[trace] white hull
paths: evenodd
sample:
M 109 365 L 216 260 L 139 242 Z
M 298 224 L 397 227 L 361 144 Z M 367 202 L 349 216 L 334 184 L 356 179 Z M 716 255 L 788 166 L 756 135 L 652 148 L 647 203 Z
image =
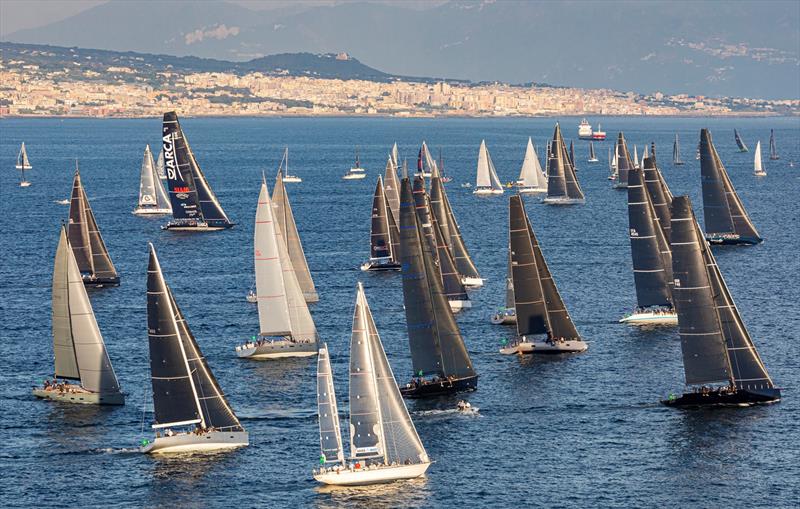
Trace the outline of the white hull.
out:
M 120 393 L 109 393 L 101 394 L 87 391 L 78 386 L 67 385 L 71 390 L 60 391 L 56 389 L 44 390 L 46 389 L 38 387 L 33 389 L 32 393 L 36 397 L 60 402 L 81 404 L 104 405 L 124 405 L 124 394 Z
M 548 197 L 543 200 L 543 203 L 553 205 L 563 205 L 584 204 L 586 199 L 577 199 L 557 197 L 552 198 Z
M 345 174 L 342 178 L 345 180 L 354 180 L 363 179 L 367 176 L 363 173 L 347 173 L 349 174 Z
M 246 358 L 256 360 L 264 360 L 297 357 L 310 357 L 318 354 L 317 345 L 315 342 L 300 343 L 287 340 L 277 340 L 273 341 L 266 341 L 260 344 L 254 343 L 247 343 L 236 347 L 236 353 L 239 358 Z
M 387 466 L 369 469 L 370 468 L 363 468 L 355 470 L 346 469 L 342 469 L 338 471 L 331 469 L 325 472 L 315 472 L 313 475 L 315 480 L 321 483 L 329 485 L 354 486 L 386 483 L 399 480 L 410 479 L 416 478 L 424 475 L 430 464 L 429 462 L 420 464 L 408 465 Z
M 19 165 L 15 165 L 15 168 L 18 170 L 32 170 L 32 166 L 26 165 L 27 166 Z
M 257 303 L 258 299 L 256 294 L 252 292 L 250 292 L 246 297 L 247 302 L 252 303 Z
M 595 158 L 591 159 L 588 159 L 587 162 L 592 163 L 593 163 L 599 162 L 599 159 Z
M 482 278 L 462 277 L 462 283 L 467 287 L 473 288 L 477 288 L 482 287 L 484 283 L 484 279 Z
M 672 325 L 676 325 L 678 322 L 677 314 L 675 312 L 663 313 L 658 313 L 651 311 L 646 311 L 642 312 L 634 313 L 619 320 L 620 323 L 625 323 L 635 325 L 651 325 L 655 324 Z
M 32 184 L 30 182 L 26 181 L 20 183 L 20 187 L 28 187 Z
M 155 438 L 152 442 L 140 449 L 142 453 L 149 454 L 184 453 L 207 452 L 231 449 L 247 446 L 249 442 L 248 432 L 234 432 L 212 431 L 198 435 L 193 433 L 183 433 Z
M 131 212 L 135 215 L 163 215 L 172 214 L 172 210 L 165 208 L 142 207 L 138 207 Z
M 207 225 L 203 226 L 162 226 L 162 229 L 173 231 L 191 231 L 193 232 L 198 231 L 202 232 L 213 231 L 218 231 L 226 229 L 225 227 L 212 227 Z
M 767 173 L 763 171 L 759 172 L 754 172 L 754 176 L 758 176 L 759 177 L 763 176 L 767 176 Z
M 301 183 L 302 181 L 301 177 L 287 175 L 287 176 L 282 177 L 284 178 L 282 179 L 284 183 Z
M 500 353 L 506 355 L 523 355 L 546 354 L 577 353 L 587 350 L 588 346 L 583 340 L 572 340 L 552 342 L 552 343 L 542 340 L 536 340 L 532 341 L 526 340 L 500 349 Z
M 472 302 L 468 300 L 448 300 L 452 313 L 457 313 L 464 309 L 472 308 Z
M 515 309 L 511 308 L 506 308 L 506 309 L 499 311 L 493 315 L 490 319 L 491 323 L 497 325 L 512 324 L 516 324 L 516 318 Z
M 518 193 L 523 194 L 542 193 L 546 193 L 547 189 L 545 188 L 529 187 L 518 187 Z
M 504 194 L 504 189 L 483 188 L 478 188 L 473 191 L 473 194 L 478 195 L 487 195 Z

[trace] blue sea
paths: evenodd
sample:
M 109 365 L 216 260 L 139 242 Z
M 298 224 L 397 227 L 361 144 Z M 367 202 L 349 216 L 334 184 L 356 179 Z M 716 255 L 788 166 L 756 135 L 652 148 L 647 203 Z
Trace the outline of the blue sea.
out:
M 797 507 L 800 499 L 800 377 L 798 358 L 800 275 L 800 119 L 589 118 L 608 132 L 609 141 L 594 144 L 601 163 L 587 164 L 588 142 L 575 140 L 578 176 L 587 198 L 584 206 L 548 207 L 536 196 L 525 196 L 527 210 L 561 294 L 590 350 L 574 357 L 521 359 L 499 355 L 498 347 L 515 329 L 490 325 L 488 317 L 504 300 L 508 196 L 477 197 L 460 185 L 474 180 L 479 142 L 484 138 L 502 181 L 516 180 L 529 135 L 541 150 L 557 119 L 182 118 L 182 123 L 198 161 L 235 227 L 223 232 L 192 234 L 161 231 L 165 219 L 133 216 L 144 144 L 158 154 L 161 119 L 0 119 L 0 244 L 4 251 L 0 265 L 2 324 L 0 331 L 0 507 L 523 507 Z M 372 191 L 394 141 L 412 169 L 423 138 L 437 157 L 441 148 L 446 173 L 454 177 L 447 190 L 467 244 L 487 285 L 470 294 L 475 306 L 457 318 L 480 379 L 478 391 L 467 395 L 479 416 L 452 413 L 457 397 L 407 403 L 433 464 L 424 479 L 376 487 L 323 489 L 310 477 L 320 455 L 315 400 L 315 359 L 257 362 L 237 359 L 233 348 L 258 332 L 256 307 L 244 299 L 253 282 L 252 242 L 255 207 L 262 170 L 271 184 L 285 145 L 289 147 L 290 170 L 304 181 L 287 186 L 308 261 L 321 299 L 311 310 L 322 338 L 330 347 L 341 410 L 346 410 L 348 348 L 356 283 L 362 281 L 398 383 L 406 383 L 411 372 L 399 273 L 365 274 L 357 268 L 367 258 Z M 679 410 L 662 407 L 658 401 L 684 384 L 679 338 L 675 328 L 643 329 L 616 323 L 635 306 L 625 191 L 611 189 L 606 158 L 617 132 L 623 130 L 631 148 L 655 141 L 661 169 L 674 195 L 689 194 L 702 219 L 699 167 L 694 152 L 701 127 L 710 127 L 717 149 L 764 243 L 758 246 L 714 248 L 719 265 L 768 370 L 785 395 L 780 404 L 746 409 Z M 90 290 L 92 305 L 128 403 L 124 407 L 100 408 L 64 405 L 34 399 L 29 389 L 51 375 L 50 281 L 60 226 L 69 208 L 56 202 L 69 197 L 76 158 L 102 234 L 123 281 L 120 287 Z M 152 436 L 145 285 L 148 241 L 155 244 L 167 280 L 213 370 L 252 440 L 248 448 L 212 456 L 156 458 L 137 453 L 139 441 Z M 24 140 L 34 169 L 27 174 L 33 186 L 20 189 L 14 162 Z M 342 181 L 357 149 L 369 177 L 360 181 Z M 754 147 L 761 139 L 767 178 L 752 176 Z M 670 165 L 673 134 L 680 134 L 685 166 Z M 576 139 L 579 118 L 560 118 L 565 137 Z M 769 129 L 774 129 L 781 160 L 768 160 Z M 752 152 L 737 153 L 732 129 L 738 128 Z

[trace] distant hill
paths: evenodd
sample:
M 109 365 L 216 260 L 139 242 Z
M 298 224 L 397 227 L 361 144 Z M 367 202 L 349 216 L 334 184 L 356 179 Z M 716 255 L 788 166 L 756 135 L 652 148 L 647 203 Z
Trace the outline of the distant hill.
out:
M 473 81 L 534 82 L 589 88 L 609 88 L 625 91 L 678 93 L 769 98 L 797 98 L 800 90 L 800 9 L 797 1 L 706 1 L 676 2 L 668 0 L 635 1 L 623 0 L 554 2 L 545 0 L 509 1 L 454 0 L 422 9 L 405 8 L 401 2 L 383 3 L 334 2 L 330 5 L 298 3 L 290 9 L 252 11 L 243 6 L 216 0 L 157 1 L 110 1 L 48 26 L 11 33 L 5 38 L 10 41 L 197 56 L 228 61 L 247 61 L 267 55 L 302 52 L 316 54 L 347 52 L 358 56 L 362 63 L 391 75 L 402 75 L 465 78 Z

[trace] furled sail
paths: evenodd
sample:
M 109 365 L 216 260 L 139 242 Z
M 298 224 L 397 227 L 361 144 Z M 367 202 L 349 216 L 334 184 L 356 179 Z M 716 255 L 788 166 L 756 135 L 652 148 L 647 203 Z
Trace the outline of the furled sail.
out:
M 113 279 L 119 277 L 117 272 L 111 260 L 104 242 L 99 230 L 87 196 L 83 187 L 79 171 L 76 164 L 76 168 L 70 205 L 69 220 L 67 230 L 69 239 L 76 261 L 81 272 L 88 274 L 94 279 Z
M 491 190 L 503 192 L 503 187 L 498 177 L 484 140 L 482 140 L 479 150 L 477 169 L 476 188 L 493 189 Z
M 341 435 L 339 418 L 327 344 L 323 344 L 319 349 L 317 375 L 317 401 L 320 435 L 320 443 L 322 455 L 322 462 L 329 463 L 344 463 L 344 456 Z

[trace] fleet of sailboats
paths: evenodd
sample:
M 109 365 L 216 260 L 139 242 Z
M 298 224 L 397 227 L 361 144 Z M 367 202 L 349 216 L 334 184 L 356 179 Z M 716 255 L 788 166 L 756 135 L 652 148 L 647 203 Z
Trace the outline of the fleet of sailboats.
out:
M 172 214 L 172 209 L 168 195 L 158 175 L 157 171 L 149 145 L 146 145 L 143 157 L 140 174 L 140 183 L 138 204 L 132 214 L 139 215 L 151 215 Z
M 531 138 L 529 137 L 523 162 L 520 172 L 520 176 L 516 183 L 520 193 L 540 193 L 547 192 L 547 176 L 542 169 L 540 164 L 538 155 L 535 150 Z
M 762 160 L 761 144 L 760 139 L 757 143 L 754 155 L 754 176 L 766 176 L 767 174 L 765 170 L 764 172 Z
M 499 179 L 484 140 L 482 140 L 479 149 L 477 168 L 476 187 L 472 194 L 484 195 L 497 194 L 501 194 L 505 191 Z

